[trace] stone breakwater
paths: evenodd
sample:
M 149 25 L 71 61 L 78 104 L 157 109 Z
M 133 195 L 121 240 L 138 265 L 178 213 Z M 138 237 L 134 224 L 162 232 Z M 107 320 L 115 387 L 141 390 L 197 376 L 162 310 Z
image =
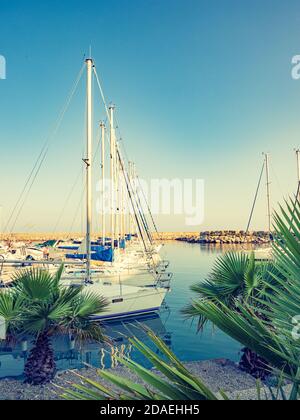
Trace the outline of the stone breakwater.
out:
M 245 244 L 262 245 L 270 243 L 270 236 L 268 232 L 262 231 L 250 232 L 246 233 L 245 231 L 206 231 L 192 237 L 190 235 L 178 237 L 176 240 L 190 243 L 207 244 Z
M 0 234 L 0 241 L 11 241 L 38 242 L 42 242 L 50 240 L 70 240 L 74 239 L 78 240 L 83 238 L 84 234 L 76 232 L 70 233 L 61 232 L 59 233 L 26 233 Z M 153 233 L 153 238 L 158 241 L 175 241 L 179 238 L 186 238 L 191 239 L 199 237 L 199 232 L 163 232 Z M 94 240 L 98 239 L 100 235 L 96 233 L 92 233 L 92 239 Z M 107 232 L 107 236 L 111 236 L 109 232 Z
M 263 231 L 250 232 L 246 234 L 244 231 L 233 231 L 218 231 L 194 232 L 160 232 L 153 235 L 155 240 L 160 240 L 164 242 L 171 241 L 179 241 L 191 243 L 210 244 L 251 244 L 262 245 L 270 242 L 268 233 Z M 78 239 L 82 238 L 83 235 L 79 233 L 55 233 L 57 234 L 49 233 L 17 233 L 12 235 L 0 234 L 0 241 L 4 241 L 8 240 L 13 241 L 38 242 L 42 242 L 53 239 L 57 240 L 59 239 L 63 240 Z M 95 233 L 92 236 L 95 241 L 100 236 Z

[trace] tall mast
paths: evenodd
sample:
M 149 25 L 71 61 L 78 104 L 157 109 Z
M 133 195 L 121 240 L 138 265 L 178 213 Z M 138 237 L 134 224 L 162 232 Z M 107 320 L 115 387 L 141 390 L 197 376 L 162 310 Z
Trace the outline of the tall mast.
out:
M 111 180 L 111 243 L 112 249 L 114 252 L 115 232 L 115 162 L 116 164 L 115 157 L 115 141 L 114 118 L 114 110 L 115 108 L 112 104 L 109 108 L 110 114 L 110 158 Z
M 119 231 L 118 229 L 119 235 L 119 240 L 121 244 L 122 236 L 122 193 L 121 174 L 121 169 L 119 161 L 119 159 L 117 159 L 117 166 L 118 170 L 117 174 L 118 184 L 118 202 L 117 206 L 118 210 L 118 221 Z
M 132 235 L 132 221 L 131 208 L 131 204 L 129 199 L 128 206 L 128 211 L 129 225 L 128 230 L 129 235 Z M 128 171 L 128 175 L 129 181 L 130 187 L 132 183 L 132 164 L 133 163 L 129 162 Z
M 86 60 L 87 70 L 87 158 L 85 159 L 87 175 L 86 174 L 87 192 L 87 224 L 86 235 L 87 273 L 87 282 L 91 282 L 91 236 L 92 214 L 92 137 L 93 133 L 92 126 L 92 78 L 93 60 L 90 58 Z
M 269 233 L 271 234 L 272 229 L 271 222 L 271 204 L 270 185 L 270 181 L 269 162 L 269 154 L 267 153 L 263 154 L 265 155 L 266 173 L 267 189 L 267 197 L 268 215 L 268 225 Z
M 102 185 L 102 245 L 105 246 L 106 236 L 106 228 L 105 199 L 105 132 L 106 128 L 104 123 L 102 121 L 100 125 L 101 131 L 101 138 L 102 144 L 101 151 L 101 155 Z
M 125 239 L 125 199 L 125 195 L 124 180 L 122 168 L 120 168 L 120 175 L 121 200 L 121 238 L 123 242 Z
M 120 239 L 120 173 L 119 160 L 117 157 L 117 141 L 115 136 L 115 175 L 116 203 L 116 207 L 115 228 L 116 238 L 119 245 Z

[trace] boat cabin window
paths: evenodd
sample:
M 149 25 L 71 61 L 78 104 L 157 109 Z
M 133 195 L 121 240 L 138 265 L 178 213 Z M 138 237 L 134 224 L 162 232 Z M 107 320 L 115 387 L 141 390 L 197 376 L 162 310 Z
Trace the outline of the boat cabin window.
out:
M 112 300 L 112 302 L 113 304 L 117 303 L 121 303 L 125 300 L 122 298 L 118 298 L 120 299 L 116 299 Z

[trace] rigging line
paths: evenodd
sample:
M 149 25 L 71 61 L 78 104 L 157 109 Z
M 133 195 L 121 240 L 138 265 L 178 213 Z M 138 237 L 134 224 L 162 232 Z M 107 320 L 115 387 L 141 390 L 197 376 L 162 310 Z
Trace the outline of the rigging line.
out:
M 125 182 L 129 197 L 130 198 L 134 213 L 134 217 L 136 222 L 136 226 L 138 230 L 138 233 L 143 244 L 145 253 L 146 257 L 149 253 L 145 240 L 140 222 L 138 213 L 135 211 L 135 207 L 133 206 L 137 205 L 136 201 L 132 195 L 133 189 L 132 183 L 125 169 L 124 162 L 122 158 L 120 150 L 117 142 L 117 154 L 119 162 L 121 166 L 122 171 Z M 155 263 L 153 253 L 151 252 L 152 267 L 155 268 Z M 150 243 L 151 245 L 151 240 Z
M 139 190 L 141 190 L 143 195 L 144 200 L 150 215 L 154 228 L 158 234 L 158 231 L 152 214 L 147 200 L 143 188 L 142 190 L 140 179 L 136 173 L 136 181 L 139 183 L 136 187 L 136 192 L 138 201 L 140 205 L 142 212 L 143 215 L 141 215 L 142 219 L 149 241 L 153 244 L 153 237 L 151 231 L 150 231 L 148 222 L 145 214 L 143 210 L 143 208 L 137 188 L 139 185 Z M 119 121 L 117 115 L 115 116 L 117 127 L 121 140 L 122 149 L 127 161 L 129 162 L 129 159 L 124 143 L 121 130 L 119 125 Z M 120 141 L 119 144 L 120 146 Z
M 117 146 L 117 154 L 119 162 L 121 166 L 122 171 L 126 185 L 128 195 L 133 206 L 133 211 L 134 209 L 134 202 L 132 194 L 132 187 L 131 183 L 127 178 L 127 174 L 125 170 L 124 164 L 120 154 L 119 148 Z M 137 215 L 135 211 L 134 212 L 134 216 L 138 230 L 144 246 L 145 251 L 147 252 L 147 248 L 141 228 L 140 223 L 140 222 Z
M 109 123 L 111 122 L 108 108 L 104 93 L 96 68 L 96 66 L 93 67 L 96 79 L 97 84 L 100 91 L 101 96 L 104 104 L 107 116 Z M 123 163 L 122 161 L 122 165 L 123 173 L 125 168 Z M 121 162 L 121 157 L 119 154 L 119 159 Z M 147 235 L 149 236 L 149 232 L 146 231 Z M 119 147 L 117 147 L 118 151 L 118 155 L 119 153 Z M 148 238 L 150 241 L 151 244 L 151 239 L 149 238 Z M 143 219 L 142 220 L 143 222 Z
M 134 196 L 136 201 L 136 205 L 139 212 L 141 221 L 144 227 L 144 230 L 151 245 L 153 245 L 153 238 L 144 210 L 139 194 L 138 190 L 138 186 L 140 187 L 139 189 L 142 190 L 143 194 L 145 193 L 141 187 L 140 179 L 136 173 L 135 180 L 135 181 L 136 182 L 130 181 L 134 186 L 133 193 L 135 193 Z M 120 146 L 120 140 L 121 140 L 122 149 L 128 162 L 129 162 L 129 160 L 127 152 L 123 142 L 121 130 L 120 131 L 118 120 L 116 115 L 116 120 L 117 128 L 121 137 L 118 142 L 119 148 Z M 151 213 L 151 211 L 145 196 L 144 194 L 144 199 L 152 218 L 155 229 L 156 228 L 153 217 Z M 138 181 L 138 185 L 137 184 Z
M 134 179 L 131 180 L 131 184 L 133 185 L 133 189 L 134 197 L 136 202 L 136 206 L 139 213 L 140 219 L 143 225 L 144 229 L 144 230 L 151 245 L 153 244 L 153 242 L 151 238 L 151 234 L 150 234 L 148 225 L 146 220 L 138 193 L 136 181 L 135 177 Z
M 131 198 L 130 196 L 133 212 L 136 220 L 137 220 L 139 231 L 140 231 L 142 236 L 141 239 L 142 239 L 145 250 L 145 252 L 148 252 L 144 236 L 142 232 L 144 232 L 150 244 L 152 245 L 151 238 L 150 240 L 149 233 L 145 225 L 145 220 L 144 222 L 142 214 L 137 198 L 137 194 L 136 185 L 133 179 L 128 176 L 128 174 L 127 173 L 128 179 L 128 184 L 131 190 Z M 143 225 L 143 229 L 142 231 L 142 227 Z
M 77 206 L 74 217 L 71 224 L 70 228 L 69 233 L 71 233 L 79 213 L 82 202 L 83 201 L 86 189 L 86 185 L 84 184 L 78 206 Z M 94 164 L 99 150 L 101 139 L 100 140 L 100 136 L 99 132 L 97 135 L 97 139 L 99 137 L 97 147 L 95 150 L 92 162 L 92 164 Z M 80 171 L 80 175 L 82 174 L 82 168 Z M 100 131 L 99 127 L 98 130 Z M 81 167 L 84 168 L 84 167 L 85 166 Z M 80 178 L 80 176 L 78 177 Z
M 18 208 L 24 194 L 35 170 L 39 162 L 44 150 L 44 147 L 43 147 L 36 161 L 34 166 L 31 171 L 21 192 L 16 203 L 4 228 L 3 232 L 5 233 L 7 230 L 17 209 Z
M 298 204 L 299 206 L 299 202 L 300 186 L 300 182 L 298 182 L 297 193 L 295 197 L 294 207 L 293 209 L 292 218 L 290 222 L 290 226 L 289 231 L 291 232 L 295 220 L 295 216 L 297 205 Z
M 117 129 L 119 133 L 122 146 L 122 149 L 124 154 L 127 161 L 128 163 L 129 161 L 129 157 L 127 153 L 127 151 L 124 144 L 124 138 L 123 138 L 119 123 L 117 112 L 117 110 L 116 109 L 115 117 L 116 125 L 116 129 Z
M 110 114 L 109 111 L 102 86 L 100 79 L 97 72 L 96 66 L 95 64 L 93 68 L 95 74 L 96 80 L 100 93 L 105 109 L 108 123 L 111 124 Z M 123 151 L 125 154 L 127 160 L 128 162 L 128 157 L 126 151 L 123 146 Z M 117 120 L 116 118 L 117 126 L 118 124 Z M 118 128 L 119 132 L 120 132 L 119 126 Z
M 142 213 L 143 218 L 146 231 L 147 231 L 150 242 L 153 244 L 153 236 L 151 231 L 150 230 L 146 215 L 144 211 L 142 203 L 140 199 L 139 192 L 140 191 L 141 191 L 146 205 L 152 221 L 155 228 L 157 232 L 157 230 L 151 211 L 150 207 L 147 200 L 143 189 L 141 184 L 140 179 L 137 173 L 135 173 L 135 180 L 138 185 L 136 185 L 136 191 L 138 199 Z
M 139 190 L 142 190 L 143 195 L 144 193 L 141 184 L 140 180 L 137 174 L 135 176 L 135 181 L 131 180 L 130 182 L 134 196 L 136 207 L 139 213 L 141 223 L 143 223 L 144 231 L 150 244 L 153 245 L 153 241 L 154 242 L 152 233 L 149 227 L 148 221 L 141 200 L 139 193 Z M 128 155 L 125 146 L 124 148 L 124 143 L 121 138 L 118 142 L 119 149 L 121 150 L 121 145 L 127 161 L 129 162 Z M 156 226 L 149 206 L 146 198 L 144 194 L 144 200 L 146 204 L 155 228 Z M 118 122 L 116 117 L 117 126 L 120 136 L 122 136 L 121 132 L 119 128 Z M 119 143 L 121 139 L 121 144 Z
M 269 164 L 269 165 L 272 171 L 272 173 L 274 176 L 274 177 L 276 180 L 277 185 L 279 190 L 283 197 L 284 197 L 283 189 L 282 188 L 278 177 L 276 172 L 275 171 L 274 166 L 271 161 Z
M 137 175 L 135 173 L 135 183 L 134 183 L 137 200 L 137 203 L 139 206 L 140 215 L 146 232 L 149 240 L 151 244 L 153 244 L 153 240 L 149 227 L 145 214 L 140 198 L 139 193 L 138 186 L 136 183 L 136 181 L 138 181 Z
M 39 165 L 36 172 L 34 177 L 27 192 L 20 208 L 16 216 L 13 224 L 10 231 L 10 235 L 13 232 L 17 223 L 21 213 L 24 207 L 26 201 L 31 191 L 33 185 L 35 181 L 42 166 L 43 162 L 44 162 L 48 152 L 48 148 L 47 148 Z
M 79 203 L 76 209 L 75 214 L 70 227 L 69 232 L 71 234 L 75 223 L 79 212 L 81 207 L 85 192 L 86 187 L 83 187 L 83 188 L 80 200 L 79 199 Z
M 139 183 L 141 192 L 142 192 L 143 197 L 149 213 L 151 219 L 155 230 L 158 235 L 159 233 L 159 232 L 155 221 L 153 215 L 148 201 L 145 193 L 142 187 L 139 176 L 137 174 L 137 179 Z M 162 241 L 162 236 L 161 239 Z
M 36 161 L 33 168 L 30 173 L 27 179 L 19 197 L 13 209 L 4 229 L 4 233 L 8 228 L 20 203 L 21 203 L 23 195 L 24 195 L 34 173 L 41 159 L 44 161 L 45 157 L 42 156 L 46 150 L 48 153 L 48 147 L 52 138 L 57 132 L 60 126 L 65 114 L 68 109 L 72 99 L 76 91 L 84 70 L 84 65 L 83 65 L 68 96 L 66 103 L 63 107 L 55 124 L 54 125 L 54 129 L 51 133 L 46 140 Z M 42 166 L 40 164 L 39 168 Z
M 141 186 L 140 178 L 139 177 L 137 173 L 136 175 L 136 179 L 138 182 L 140 188 L 139 188 L 142 192 L 143 197 L 147 208 L 156 233 L 158 233 L 158 229 L 156 224 L 147 199 L 145 195 L 145 193 Z M 120 137 L 121 137 L 123 146 L 122 148 L 124 153 L 127 160 L 128 162 L 129 160 L 129 158 L 125 146 L 124 148 L 124 143 L 122 134 L 119 123 L 118 117 L 116 114 L 115 118 Z M 146 222 L 149 230 L 149 227 L 147 221 L 147 219 Z M 145 220 L 146 218 L 145 214 L 144 216 Z M 153 238 L 151 234 L 152 240 L 153 242 Z M 162 241 L 162 236 L 161 239 Z
M 96 79 L 97 84 L 100 91 L 101 96 L 104 104 L 105 109 L 109 123 L 111 122 L 110 118 L 109 111 L 105 97 L 103 88 L 102 87 L 98 74 L 96 68 L 95 64 L 94 67 L 93 67 Z
M 140 216 L 144 226 L 145 231 L 151 244 L 153 244 L 153 239 L 148 223 L 146 216 L 144 213 L 143 208 L 138 191 L 137 189 L 138 185 L 135 185 L 135 190 L 136 188 L 135 194 L 137 198 L 137 206 L 140 213 Z M 118 143 L 120 148 L 120 141 L 121 139 L 122 148 L 123 152 L 125 155 L 127 161 L 129 161 L 128 155 L 125 146 L 124 148 L 124 143 L 119 125 L 118 119 L 116 114 L 115 120 L 116 119 L 117 128 L 119 132 L 121 138 Z M 140 188 L 143 193 L 145 192 L 142 190 L 140 181 L 139 177 L 136 174 L 136 181 L 138 181 Z M 146 199 L 145 195 L 144 195 L 144 199 L 148 207 L 148 211 L 150 208 Z M 150 212 L 154 223 L 154 220 L 152 215 L 150 210 Z M 156 229 L 155 222 L 154 224 L 154 225 Z
M 63 207 L 63 209 L 58 218 L 54 228 L 53 231 L 53 233 L 55 233 L 61 221 L 66 209 L 69 202 L 76 187 L 81 177 L 82 173 L 82 169 L 81 168 L 72 187 L 67 198 Z
M 255 208 L 257 200 L 260 187 L 262 180 L 263 175 L 264 173 L 265 165 L 265 161 L 264 161 L 261 172 L 257 188 L 255 195 L 254 202 L 251 211 L 250 216 L 247 227 L 246 232 L 245 238 L 246 237 L 249 231 L 249 230 L 252 220 Z

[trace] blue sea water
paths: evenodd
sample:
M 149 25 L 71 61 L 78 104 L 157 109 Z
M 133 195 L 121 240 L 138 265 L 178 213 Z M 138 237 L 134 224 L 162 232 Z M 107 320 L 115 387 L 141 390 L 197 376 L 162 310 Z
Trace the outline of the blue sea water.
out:
M 111 338 L 113 345 L 109 346 L 96 343 L 89 343 L 82 346 L 70 341 L 69 337 L 58 337 L 54 339 L 54 345 L 58 370 L 64 370 L 78 368 L 84 368 L 86 364 L 102 368 L 107 367 L 113 367 L 117 365 L 116 355 L 124 354 L 141 363 L 146 367 L 150 367 L 149 363 L 130 344 L 127 337 L 136 336 L 147 342 L 145 335 L 141 330 L 139 323 L 143 323 L 157 333 L 182 361 L 190 361 L 220 358 L 227 358 L 235 361 L 239 360 L 240 345 L 220 331 L 215 329 L 209 324 L 202 333 L 197 333 L 197 322 L 185 321 L 180 311 L 194 296 L 189 287 L 207 276 L 211 269 L 215 260 L 223 252 L 220 248 L 180 243 L 169 243 L 163 250 L 164 257 L 170 260 L 171 264 L 170 268 L 174 273 L 172 285 L 172 292 L 167 296 L 166 307 L 162 309 L 159 316 L 152 316 L 134 321 L 109 323 L 105 325 L 105 334 Z M 0 378 L 11 377 L 21 377 L 31 343 L 24 342 L 10 348 L 0 348 Z

